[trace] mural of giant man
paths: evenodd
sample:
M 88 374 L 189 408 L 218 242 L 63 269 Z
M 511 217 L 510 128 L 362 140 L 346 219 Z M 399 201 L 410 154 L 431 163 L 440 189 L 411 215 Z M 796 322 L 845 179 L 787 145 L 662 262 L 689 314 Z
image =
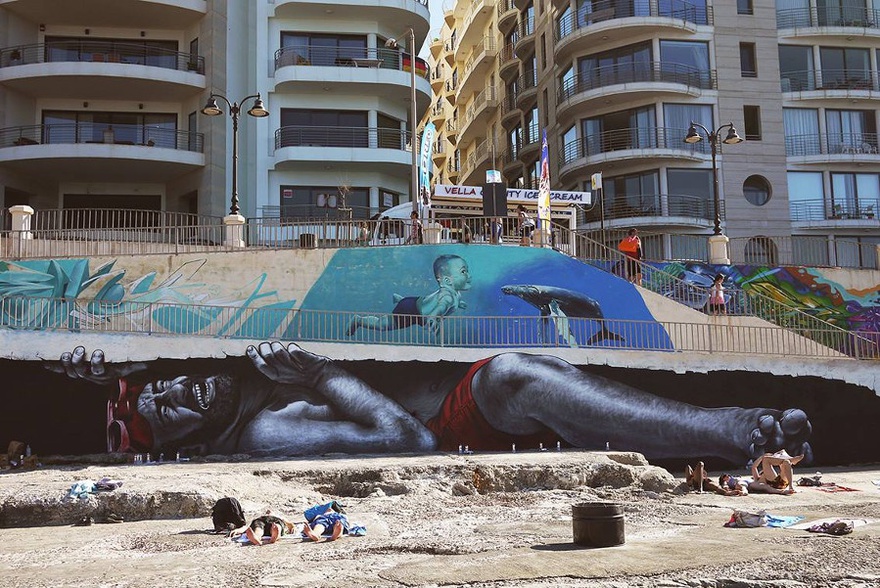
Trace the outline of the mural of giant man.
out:
M 783 448 L 812 462 L 811 425 L 803 409 L 721 407 L 706 408 L 649 393 L 629 385 L 581 369 L 553 356 L 503 352 L 468 365 L 443 365 L 386 378 L 370 378 L 376 362 L 337 362 L 309 352 L 295 344 L 265 343 L 245 349 L 250 365 L 199 374 L 156 374 L 147 364 L 108 362 L 102 351 L 77 347 L 46 367 L 75 379 L 119 389 L 107 405 L 109 451 L 170 452 L 180 449 L 189 454 L 223 454 L 246 453 L 256 456 L 291 456 L 329 453 L 389 453 L 452 450 L 462 443 L 481 451 L 510 450 L 512 442 L 523 448 L 555 444 L 558 439 L 567 446 L 601 450 L 609 442 L 615 449 L 639 451 L 650 459 L 713 457 L 738 465 L 766 452 Z

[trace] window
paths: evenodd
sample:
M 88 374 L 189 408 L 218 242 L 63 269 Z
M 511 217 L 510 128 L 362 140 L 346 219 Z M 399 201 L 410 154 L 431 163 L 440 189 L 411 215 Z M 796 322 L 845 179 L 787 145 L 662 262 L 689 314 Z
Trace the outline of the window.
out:
M 339 208 L 351 208 L 352 219 L 366 219 L 370 217 L 369 200 L 369 188 L 352 187 L 345 195 L 343 207 L 343 196 L 338 186 L 282 186 L 280 188 L 280 218 L 317 218 L 321 217 L 347 219 L 350 212 Z
M 667 189 L 670 206 L 670 214 L 680 214 L 687 211 L 686 216 L 708 219 L 714 219 L 712 170 L 707 169 L 667 169 Z M 681 208 L 680 212 L 676 212 L 671 203 L 678 202 Z
M 577 140 L 576 127 L 572 125 L 562 136 L 562 147 L 563 145 L 562 162 L 563 165 L 570 163 L 579 157 L 579 144 Z
M 825 89 L 872 89 L 871 78 L 870 53 L 868 49 L 848 48 L 820 47 L 821 76 L 821 87 Z
M 540 141 L 539 130 L 539 118 L 538 107 L 534 106 L 531 110 L 525 113 L 525 125 L 524 129 L 525 133 L 524 140 L 524 144 L 532 144 Z
M 692 121 L 702 124 L 708 128 L 714 127 L 713 121 L 712 106 L 705 104 L 664 104 L 663 109 L 667 148 L 680 148 L 691 147 L 683 142 Z M 706 140 L 694 144 L 694 148 L 704 152 L 708 152 L 704 144 Z
M 798 172 L 788 171 L 787 176 L 790 216 L 792 221 L 824 220 L 825 216 L 823 176 L 822 172 Z
M 176 41 L 159 41 L 136 39 L 103 39 L 90 37 L 86 39 L 70 37 L 45 37 L 45 61 L 67 62 L 74 61 L 109 62 L 143 65 L 173 69 L 178 69 L 179 65 L 178 52 L 178 45 Z
M 808 46 L 793 46 L 779 45 L 779 56 L 780 72 L 782 80 L 782 91 L 786 92 L 793 91 L 803 91 L 816 89 L 815 71 L 812 47 Z
M 741 77 L 748 77 L 752 78 L 757 77 L 755 47 L 755 43 L 740 43 L 739 46 L 740 50 L 741 72 Z
M 144 145 L 178 149 L 177 138 L 177 117 L 173 114 L 150 114 L 115 112 L 88 112 L 50 111 L 43 111 L 44 136 L 41 141 L 45 143 L 106 143 L 136 145 Z M 197 149 L 202 147 L 197 139 Z
M 627 46 L 581 58 L 578 60 L 577 75 L 579 91 L 583 91 L 615 84 L 639 81 L 653 81 L 652 52 L 650 43 L 639 43 L 641 44 Z M 563 75 L 563 94 L 565 95 L 565 83 L 568 72 Z
M 760 106 L 754 105 L 743 105 L 743 113 L 745 137 L 746 141 L 761 141 L 761 125 Z
M 786 151 L 786 156 L 798 156 L 817 155 L 821 153 L 821 147 L 819 131 L 819 118 L 817 109 L 789 108 L 783 108 L 783 116 Z
M 613 151 L 633 149 L 652 149 L 658 146 L 657 140 L 655 107 L 651 105 L 645 107 L 629 110 L 610 113 L 602 116 L 581 121 L 582 127 L 582 134 L 586 148 L 586 156 Z
M 754 14 L 753 9 L 753 4 L 752 0 L 737 0 L 737 14 L 744 15 L 750 15 Z
M 858 153 L 877 153 L 876 121 L 873 111 L 842 110 L 826 110 L 826 128 L 829 152 L 837 154 Z
M 872 216 L 877 213 L 876 207 L 880 198 L 880 175 L 864 173 L 831 173 L 832 201 L 832 218 L 856 219 L 866 217 L 869 212 Z
M 295 109 L 281 109 L 281 131 L 278 137 L 278 147 L 308 146 L 341 147 L 366 147 L 370 145 L 367 113 L 362 111 L 342 111 Z M 399 123 L 394 120 L 395 126 L 389 129 L 384 129 L 379 141 L 391 140 L 395 148 L 401 149 L 401 133 Z
M 350 64 L 352 59 L 363 58 L 367 57 L 367 36 L 320 34 L 312 34 L 300 32 L 281 32 L 281 49 L 276 67 L 284 65 L 319 65 L 330 66 L 346 64 Z M 395 52 L 387 52 L 386 58 L 393 58 Z
M 659 173 L 656 169 L 636 174 L 612 177 L 603 177 L 601 198 L 604 209 L 605 218 L 620 218 L 629 217 L 652 216 L 661 214 L 659 181 Z M 599 210 L 591 210 L 587 212 L 586 222 L 593 222 L 599 219 Z
M 769 202 L 771 195 L 771 191 L 769 183 L 763 176 L 757 175 L 752 175 L 747 178 L 743 185 L 743 193 L 746 200 L 751 204 L 757 206 L 762 206 Z
M 541 63 L 542 71 L 547 68 L 547 61 L 546 56 L 547 52 L 546 47 L 546 37 L 544 33 L 542 33 L 541 38 L 540 47 L 541 59 Z

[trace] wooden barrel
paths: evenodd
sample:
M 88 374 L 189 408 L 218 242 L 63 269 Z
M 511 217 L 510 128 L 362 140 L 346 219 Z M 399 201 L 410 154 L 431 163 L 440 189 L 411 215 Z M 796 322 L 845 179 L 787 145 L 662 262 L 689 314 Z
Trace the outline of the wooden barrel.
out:
M 591 502 L 572 505 L 573 531 L 574 544 L 591 547 L 609 547 L 625 544 L 625 538 L 623 508 L 618 504 L 607 502 Z

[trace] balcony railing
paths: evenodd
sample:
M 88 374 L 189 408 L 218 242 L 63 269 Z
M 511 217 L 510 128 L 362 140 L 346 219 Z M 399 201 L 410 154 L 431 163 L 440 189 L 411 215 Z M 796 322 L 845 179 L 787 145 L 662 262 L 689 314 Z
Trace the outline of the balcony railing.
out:
M 880 91 L 880 74 L 876 71 L 865 69 L 826 69 L 821 70 L 791 71 L 782 73 L 781 88 L 782 92 L 793 92 L 823 90 L 857 90 Z
M 188 71 L 204 74 L 204 57 L 135 43 L 108 41 L 76 40 L 78 41 L 60 41 L 43 44 L 23 45 L 0 49 L 0 67 L 45 63 L 80 62 L 115 63 L 131 65 L 142 65 L 182 71 Z
M 711 151 L 708 142 L 686 143 L 682 140 L 687 134 L 687 129 L 656 127 L 644 127 L 640 128 L 615 129 L 577 139 L 564 145 L 562 155 L 562 164 L 566 165 L 582 158 L 594 156 L 605 153 L 623 150 L 646 149 L 673 149 L 694 153 L 707 154 Z
M 836 5 L 824 7 L 807 7 L 777 10 L 777 29 L 783 29 L 809 27 L 823 27 L 834 26 L 841 27 L 874 28 L 880 24 L 880 10 L 863 7 L 848 7 Z
M 275 53 L 275 70 L 288 66 L 356 67 L 361 68 L 374 68 L 409 71 L 410 65 L 410 57 L 408 53 L 403 53 L 399 50 L 388 48 L 364 48 L 330 47 L 315 45 L 297 45 L 278 49 Z M 427 62 L 416 56 L 416 75 L 427 79 L 431 76 Z
M 871 241 L 863 242 L 856 238 L 837 237 L 833 239 L 822 236 L 776 236 L 766 237 L 730 238 L 729 253 L 732 264 L 776 266 L 843 267 L 867 269 L 877 269 L 877 261 L 876 243 Z
M 711 24 L 710 14 L 705 5 L 698 6 L 682 0 L 674 0 L 663 2 L 654 2 L 650 0 L 631 0 L 627 2 L 618 2 L 611 0 L 604 0 L 599 2 L 583 3 L 584 8 L 575 12 L 570 13 L 557 21 L 555 32 L 555 41 L 559 41 L 579 30 L 594 24 L 612 20 L 635 17 L 664 17 L 700 25 Z M 591 6 L 592 10 L 588 12 L 584 9 Z
M 411 132 L 399 129 L 356 127 L 312 126 L 285 126 L 276 130 L 275 137 L 275 148 L 312 146 L 323 147 L 335 147 L 410 150 Z
M 204 135 L 199 133 L 145 125 L 89 123 L 73 123 L 71 124 L 50 124 L 15 127 L 0 129 L 0 147 L 26 146 L 42 144 L 109 144 L 167 148 L 202 153 L 204 148 Z
M 716 89 L 716 70 L 702 70 L 686 65 L 667 62 L 653 62 L 639 64 L 619 64 L 601 67 L 563 81 L 559 86 L 557 102 L 561 103 L 578 94 L 604 87 L 622 84 L 661 82 L 679 84 L 694 88 L 705 89 Z
M 690 195 L 675 195 L 643 194 L 632 196 L 623 196 L 615 198 L 604 198 L 600 201 L 604 207 L 604 220 L 645 217 L 682 217 L 706 220 L 714 220 L 714 208 L 712 200 Z M 600 222 L 602 213 L 597 205 L 585 211 L 584 221 L 588 223 Z M 719 213 L 723 220 L 724 216 L 724 202 L 721 200 Z
M 877 198 L 839 199 L 790 200 L 789 204 L 791 220 L 795 222 L 807 223 L 811 221 L 843 220 L 876 220 L 880 210 L 880 202 Z
M 878 155 L 878 133 L 858 132 L 856 133 L 838 133 L 824 136 L 816 134 L 785 136 L 786 155 L 790 157 L 801 157 L 823 155 Z

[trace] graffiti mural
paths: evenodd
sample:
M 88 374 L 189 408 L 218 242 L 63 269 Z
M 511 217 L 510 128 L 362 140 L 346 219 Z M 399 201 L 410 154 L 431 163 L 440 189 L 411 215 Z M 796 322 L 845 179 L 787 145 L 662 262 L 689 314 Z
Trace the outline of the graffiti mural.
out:
M 126 276 L 125 270 L 115 268 L 116 261 L 109 261 L 92 270 L 88 259 L 62 259 L 0 262 L 0 300 L 8 299 L 0 309 L 0 326 L 36 329 L 66 328 L 71 330 L 88 329 L 185 334 L 209 333 L 218 336 L 270 337 L 289 320 L 288 313 L 294 306 L 296 300 L 282 300 L 276 291 L 263 289 L 267 276 L 263 274 L 243 285 L 210 284 L 198 279 L 197 274 L 207 262 L 204 258 L 185 262 L 159 282 L 156 271 L 139 276 Z
M 28 362 L 6 362 L 0 366 L 10 391 L 40 385 L 45 407 L 31 419 L 26 438 L 37 448 L 51 436 L 51 419 L 65 418 L 70 385 L 89 385 L 104 401 L 104 409 L 91 409 L 105 416 L 106 446 L 90 450 L 197 455 L 246 453 L 258 457 L 308 455 L 328 453 L 383 453 L 453 451 L 462 443 L 477 451 L 509 451 L 514 443 L 521 450 L 552 446 L 639 451 L 652 460 L 696 458 L 739 466 L 767 451 L 784 449 L 793 455 L 805 454 L 804 463 L 843 463 L 876 459 L 876 444 L 869 442 L 870 423 L 880 416 L 880 397 L 851 385 L 815 378 L 793 378 L 751 373 L 677 374 L 663 371 L 575 366 L 554 356 L 511 352 L 488 356 L 471 364 L 401 362 L 339 361 L 316 355 L 296 344 L 266 343 L 244 348 L 244 358 L 113 363 L 111 355 L 78 347 L 47 363 L 42 376 L 26 383 L 19 373 Z M 865 405 L 855 414 L 828 405 L 855 406 L 835 391 Z M 6 392 L 2 401 L 14 406 L 16 395 Z M 94 415 L 81 421 L 95 423 Z

